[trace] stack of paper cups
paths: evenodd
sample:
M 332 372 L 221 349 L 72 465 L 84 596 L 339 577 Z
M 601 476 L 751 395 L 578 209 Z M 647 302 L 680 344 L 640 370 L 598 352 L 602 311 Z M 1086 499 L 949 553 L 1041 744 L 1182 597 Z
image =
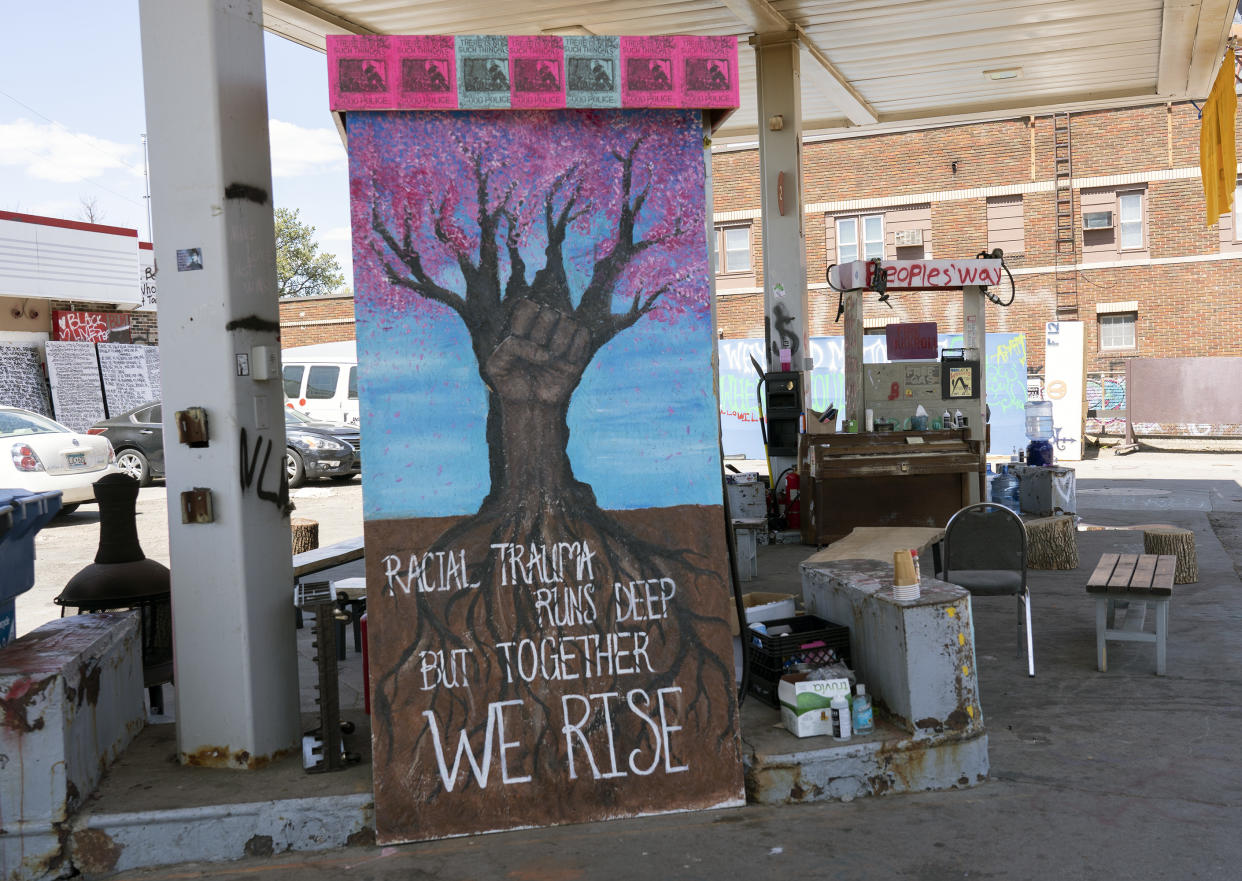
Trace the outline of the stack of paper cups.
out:
M 899 601 L 908 601 L 918 599 L 921 594 L 918 575 L 915 569 L 912 555 L 909 549 L 894 551 L 894 597 Z

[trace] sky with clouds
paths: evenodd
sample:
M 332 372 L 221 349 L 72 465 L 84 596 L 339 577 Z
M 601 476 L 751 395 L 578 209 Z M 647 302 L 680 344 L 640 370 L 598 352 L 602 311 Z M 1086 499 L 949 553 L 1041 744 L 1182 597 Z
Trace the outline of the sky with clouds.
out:
M 142 240 L 149 239 L 142 137 L 145 127 L 138 0 L 47 0 L 41 3 L 5 4 L 6 36 L 0 58 L 0 210 L 79 220 L 85 219 L 84 202 L 92 204 L 101 223 L 137 229 Z M 323 55 L 269 34 L 265 38 L 275 206 L 301 210 L 301 219 L 315 227 L 322 249 L 334 254 L 351 279 L 347 157 L 327 109 L 326 61 Z

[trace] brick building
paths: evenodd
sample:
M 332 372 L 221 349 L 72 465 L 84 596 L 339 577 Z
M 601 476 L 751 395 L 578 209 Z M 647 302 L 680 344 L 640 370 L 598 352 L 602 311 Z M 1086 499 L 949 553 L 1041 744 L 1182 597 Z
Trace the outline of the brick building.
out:
M 321 343 L 353 340 L 355 336 L 353 294 L 281 299 L 279 306 L 282 349 Z
M 836 294 L 824 282 L 829 264 L 865 257 L 900 259 L 972 257 L 985 248 L 1002 247 L 1016 280 L 1017 295 L 1012 308 L 989 307 L 988 330 L 1027 333 L 1029 372 L 1042 373 L 1044 323 L 1058 318 L 1085 322 L 1088 372 L 1123 372 L 1127 357 L 1242 355 L 1242 314 L 1230 306 L 1242 281 L 1242 226 L 1227 215 L 1214 227 L 1206 227 L 1198 164 L 1199 118 L 1193 103 L 1176 103 L 987 122 L 884 134 L 806 136 L 802 160 L 810 310 L 809 335 L 838 335 Z M 717 277 L 719 326 L 725 337 L 762 337 L 764 320 L 758 150 L 753 146 L 726 146 L 713 153 L 714 205 L 720 263 Z M 954 330 L 961 304 L 957 294 L 901 293 L 893 295 L 891 310 L 868 297 L 863 317 L 869 330 L 891 322 L 938 320 Z M 1072 192 L 1068 231 L 1057 223 L 1058 184 Z

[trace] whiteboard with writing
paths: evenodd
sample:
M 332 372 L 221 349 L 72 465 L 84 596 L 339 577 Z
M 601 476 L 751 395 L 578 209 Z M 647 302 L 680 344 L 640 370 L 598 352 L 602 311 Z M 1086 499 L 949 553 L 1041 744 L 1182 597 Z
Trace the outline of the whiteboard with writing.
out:
M 152 347 L 117 343 L 99 343 L 98 348 L 99 364 L 108 413 L 115 416 L 146 404 L 159 400 L 158 385 L 154 391 L 151 386 L 151 375 L 146 351 Z
M 96 422 L 106 418 L 102 387 L 94 343 L 86 342 L 50 342 L 46 344 L 47 366 L 54 412 L 56 420 L 76 431 L 84 431 Z
M 51 408 L 38 350 L 35 346 L 13 345 L 0 344 L 0 405 L 24 408 L 43 415 L 51 416 Z

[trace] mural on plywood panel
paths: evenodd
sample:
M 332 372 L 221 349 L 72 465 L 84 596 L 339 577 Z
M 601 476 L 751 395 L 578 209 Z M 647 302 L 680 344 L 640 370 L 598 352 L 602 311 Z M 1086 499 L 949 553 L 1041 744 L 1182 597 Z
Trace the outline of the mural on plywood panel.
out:
M 351 113 L 348 126 L 358 314 L 377 830 L 384 842 L 743 803 L 743 792 L 729 615 L 731 609 L 713 372 L 702 114 L 694 109 Z

